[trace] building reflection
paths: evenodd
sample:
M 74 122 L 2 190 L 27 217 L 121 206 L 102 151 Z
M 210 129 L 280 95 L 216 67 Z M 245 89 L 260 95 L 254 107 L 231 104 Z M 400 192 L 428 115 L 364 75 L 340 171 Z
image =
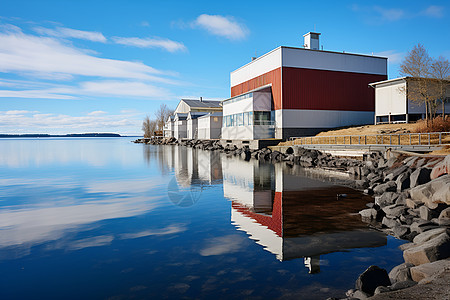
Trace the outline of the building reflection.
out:
M 385 245 L 387 241 L 386 236 L 380 232 L 369 229 L 361 220 L 357 212 L 363 208 L 370 199 L 358 192 L 342 186 L 337 186 L 323 180 L 327 178 L 326 174 L 312 174 L 308 171 L 296 166 L 288 167 L 283 164 L 267 164 L 252 160 L 248 162 L 234 158 L 224 158 L 222 161 L 224 196 L 231 200 L 231 222 L 239 230 L 246 232 L 250 238 L 276 256 L 278 260 L 283 261 L 298 258 L 304 258 L 305 266 L 309 268 L 309 273 L 316 273 L 320 271 L 320 255 L 355 248 L 376 247 Z M 336 197 L 345 194 L 345 198 Z M 315 179 L 322 176 L 321 180 Z
M 177 183 L 182 187 L 189 187 L 193 185 L 205 185 L 218 184 L 222 183 L 222 169 L 221 156 L 219 152 L 208 151 L 204 151 L 188 147 L 182 147 L 167 145 L 166 146 L 152 147 L 146 147 L 146 156 L 151 157 L 153 151 L 158 152 L 153 155 L 160 157 L 156 160 L 160 163 L 160 170 L 173 170 Z

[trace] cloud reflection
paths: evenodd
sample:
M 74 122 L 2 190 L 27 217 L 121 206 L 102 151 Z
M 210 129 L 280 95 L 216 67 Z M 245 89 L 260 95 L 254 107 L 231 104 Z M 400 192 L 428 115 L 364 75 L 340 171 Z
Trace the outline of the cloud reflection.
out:
M 180 225 L 170 225 L 165 228 L 150 230 L 146 230 L 135 233 L 129 233 L 120 235 L 121 239 L 132 239 L 151 236 L 157 236 L 174 234 L 183 232 L 187 230 L 186 226 Z
M 225 235 L 227 236 L 217 237 L 209 240 L 206 246 L 199 252 L 203 256 L 210 256 L 227 254 L 236 252 L 241 251 L 244 247 L 244 242 L 247 240 L 239 235 Z

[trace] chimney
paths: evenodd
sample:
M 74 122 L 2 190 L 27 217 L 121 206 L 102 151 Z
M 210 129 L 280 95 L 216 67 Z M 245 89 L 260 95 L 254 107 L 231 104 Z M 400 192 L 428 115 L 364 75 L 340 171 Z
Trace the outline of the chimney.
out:
M 319 39 L 320 33 L 312 32 L 308 32 L 307 34 L 303 35 L 304 39 L 304 48 L 307 49 L 315 50 L 319 50 Z
M 200 102 L 203 102 L 202 97 L 200 97 Z

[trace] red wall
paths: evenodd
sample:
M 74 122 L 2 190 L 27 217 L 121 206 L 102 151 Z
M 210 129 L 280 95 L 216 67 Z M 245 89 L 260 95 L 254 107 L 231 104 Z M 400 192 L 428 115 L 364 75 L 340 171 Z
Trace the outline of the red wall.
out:
M 289 109 L 337 110 L 354 111 L 375 111 L 375 96 L 374 89 L 368 86 L 369 83 L 388 79 L 386 75 L 378 75 L 346 72 L 283 67 L 282 71 L 283 85 L 283 98 L 282 109 Z
M 253 212 L 246 207 L 235 201 L 232 201 L 232 207 L 238 211 L 246 216 L 251 218 L 261 225 L 265 226 L 275 232 L 278 236 L 282 237 L 283 232 L 282 231 L 283 226 L 282 221 L 283 223 L 282 208 L 282 192 L 275 192 L 274 200 L 273 205 L 272 216 L 264 215 Z
M 275 110 L 282 109 L 302 109 L 325 110 L 366 111 L 374 111 L 375 94 L 373 89 L 367 84 L 388 79 L 386 75 L 379 75 L 334 71 L 306 69 L 288 67 L 284 67 L 273 70 L 235 86 L 231 87 L 231 97 L 236 96 L 268 84 L 272 84 L 273 104 Z
M 268 84 L 272 84 L 272 92 L 274 109 L 281 109 L 281 67 L 276 69 L 268 72 L 264 74 L 232 87 L 231 88 L 231 97 L 233 97 L 247 92 L 257 88 Z

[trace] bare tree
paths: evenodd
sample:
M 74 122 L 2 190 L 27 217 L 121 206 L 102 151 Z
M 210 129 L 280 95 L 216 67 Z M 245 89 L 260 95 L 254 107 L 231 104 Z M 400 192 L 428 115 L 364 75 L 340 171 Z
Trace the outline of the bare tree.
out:
M 450 90 L 450 65 L 449 61 L 442 56 L 439 56 L 431 65 L 431 76 L 437 80 L 437 91 L 440 100 L 442 104 L 442 117 L 445 118 L 445 102 L 447 101 L 446 97 L 447 95 L 447 91 Z
M 161 104 L 159 108 L 155 113 L 157 128 L 157 130 L 163 130 L 164 125 L 170 115 L 173 114 L 173 110 L 169 109 L 166 104 Z
M 151 138 L 154 134 L 154 133 L 157 129 L 157 123 L 155 120 L 151 120 L 148 115 L 144 119 L 142 126 L 142 130 L 144 133 L 144 138 Z
M 427 122 L 435 113 L 437 106 L 438 96 L 436 92 L 436 81 L 430 80 L 431 76 L 431 66 L 433 61 L 426 50 L 423 45 L 419 44 L 412 49 L 404 59 L 400 66 L 400 72 L 403 76 L 412 77 L 407 79 L 407 98 L 415 102 L 420 105 L 425 105 Z

